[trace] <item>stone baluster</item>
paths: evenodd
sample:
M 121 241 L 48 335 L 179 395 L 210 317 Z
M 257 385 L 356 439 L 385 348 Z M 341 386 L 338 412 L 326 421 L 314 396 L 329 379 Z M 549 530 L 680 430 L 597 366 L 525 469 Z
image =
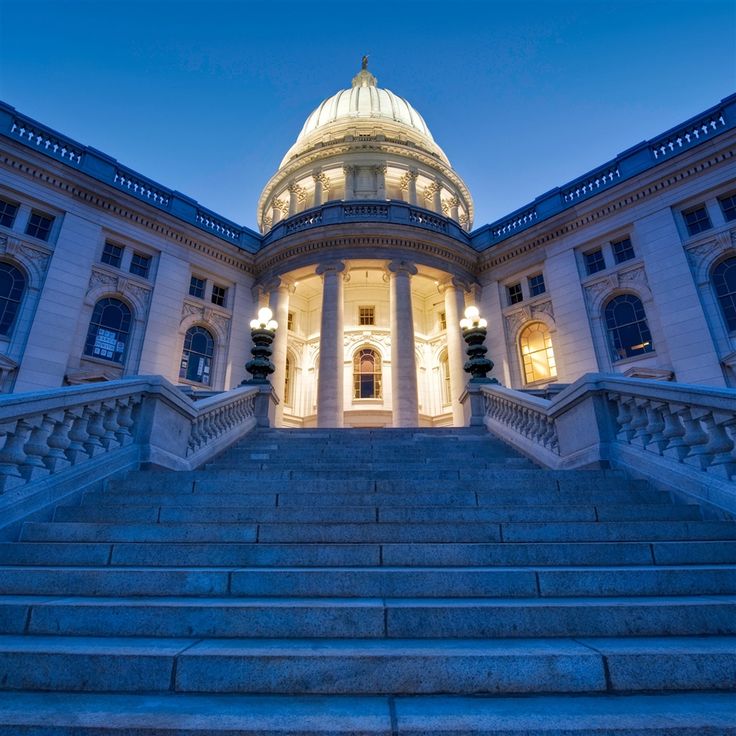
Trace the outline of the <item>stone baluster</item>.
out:
M 102 416 L 101 406 L 99 404 L 85 407 L 84 412 L 87 418 L 87 439 L 84 446 L 90 458 L 94 457 L 102 453 L 105 449 L 102 443 L 102 437 L 104 437 L 105 431 L 102 421 L 103 415 Z
M 132 443 L 134 439 L 130 430 L 134 426 L 135 422 L 133 416 L 133 412 L 137 402 L 133 399 L 124 399 L 119 401 L 119 410 L 117 420 L 118 428 L 116 432 L 116 437 L 121 446 L 127 446 Z
M 701 468 L 720 475 L 728 479 L 733 471 L 733 457 L 731 453 L 735 446 L 725 429 L 723 424 L 729 421 L 736 421 L 733 415 L 720 413 L 715 411 L 709 411 L 700 419 L 709 441 L 700 447 L 698 454 L 701 464 Z
M 685 429 L 677 413 L 674 413 L 672 405 L 666 404 L 662 409 L 664 424 L 664 429 L 662 433 L 662 437 L 665 443 L 661 450 L 662 455 L 676 459 L 679 463 L 688 452 L 688 449 L 683 439 L 685 433 Z
M 685 434 L 683 437 L 683 441 L 688 450 L 687 454 L 683 456 L 682 462 L 692 465 L 702 469 L 703 465 L 699 456 L 702 452 L 702 448 L 708 443 L 708 436 L 701 427 L 700 420 L 707 411 L 697 407 L 683 407 L 678 411 L 685 429 Z
M 317 269 L 317 274 L 322 276 L 323 284 L 317 404 L 317 422 L 319 427 L 342 427 L 344 410 L 343 402 L 344 370 L 343 321 L 343 273 L 345 269 L 344 263 L 338 261 L 320 265 Z
M 47 440 L 53 428 L 53 423 L 42 415 L 28 419 L 28 423 L 32 428 L 24 449 L 26 456 L 26 460 L 21 472 L 28 482 L 48 475 L 50 471 L 45 462 L 49 449 Z
M 44 461 L 51 472 L 56 473 L 71 465 L 69 460 L 66 455 L 66 451 L 71 442 L 69 435 L 70 428 L 73 420 L 72 416 L 64 410 L 47 415 L 48 420 L 52 423 L 52 430 L 47 440 L 47 444 L 49 449 Z
M 26 482 L 21 472 L 21 467 L 25 464 L 26 456 L 24 448 L 32 428 L 22 419 L 4 426 L 2 430 L 5 438 L 4 446 L 0 452 L 0 492 L 5 492 L 23 484 Z
M 392 363 L 391 371 L 393 427 L 418 427 L 418 401 L 416 359 L 411 291 L 411 277 L 418 272 L 413 263 L 402 261 L 393 261 L 388 265 L 390 298 L 391 356 Z

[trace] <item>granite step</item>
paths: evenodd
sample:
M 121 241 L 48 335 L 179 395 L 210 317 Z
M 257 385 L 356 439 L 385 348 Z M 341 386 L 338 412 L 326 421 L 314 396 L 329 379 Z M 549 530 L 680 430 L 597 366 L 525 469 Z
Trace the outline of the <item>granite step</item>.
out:
M 0 596 L 0 634 L 139 637 L 300 638 L 384 638 L 389 639 L 424 638 L 495 639 L 499 638 L 629 636 L 681 636 L 736 635 L 736 595 L 666 597 L 515 599 L 459 598 L 446 599 L 320 598 L 297 597 L 269 598 L 114 597 Z
M 711 693 L 643 695 L 543 695 L 518 697 L 406 696 L 340 696 L 216 695 L 176 693 L 154 694 L 117 694 L 0 692 L 0 736 L 129 736 L 132 729 L 143 736 L 323 736 L 500 736 L 706 736 L 736 736 L 735 707 L 731 693 Z
M 76 692 L 171 692 L 356 695 L 383 694 L 469 694 L 617 693 L 684 690 L 691 691 L 728 691 L 736 681 L 736 637 L 557 638 L 476 640 L 458 639 L 397 639 L 389 641 L 370 639 L 232 639 L 17 636 L 0 636 L 0 681 L 5 690 L 64 690 Z
M 158 523 L 26 522 L 22 527 L 20 541 L 53 542 L 73 541 L 88 542 L 100 541 L 119 542 L 157 542 L 318 543 L 382 543 L 433 542 L 437 543 L 482 542 L 662 541 L 667 540 L 736 540 L 736 528 L 732 523 L 723 521 L 668 521 L 601 521 L 507 522 L 501 523 L 445 522 L 406 523 L 386 522 L 346 523 L 263 523 L 229 522 L 191 523 L 164 522 Z
M 55 522 L 225 522 L 248 522 L 281 523 L 287 522 L 326 523 L 344 522 L 348 523 L 385 522 L 402 523 L 453 522 L 581 521 L 672 520 L 698 520 L 702 518 L 700 507 L 693 505 L 629 505 L 572 506 L 556 505 L 529 507 L 506 506 L 488 507 L 403 507 L 386 509 L 363 506 L 303 507 L 256 507 L 246 508 L 214 506 L 194 508 L 172 505 L 153 506 L 109 505 L 89 506 L 58 506 L 53 517 Z
M 660 567 L 648 565 L 617 567 L 411 567 L 255 567 L 249 568 L 124 566 L 84 567 L 82 566 L 0 566 L 0 590 L 7 595 L 142 596 L 198 596 L 370 598 L 378 597 L 409 598 L 460 598 L 477 597 L 500 598 L 525 598 L 714 595 L 736 595 L 736 565 Z
M 436 567 L 547 566 L 580 566 L 699 565 L 736 564 L 736 541 L 679 541 L 672 542 L 497 543 L 399 544 L 362 544 L 170 543 L 40 542 L 0 543 L 0 566 L 46 566 L 50 563 L 62 566 L 128 566 L 177 567 L 198 566 L 227 567 L 288 566 L 294 567 L 359 566 L 393 566 L 406 567 L 431 565 Z

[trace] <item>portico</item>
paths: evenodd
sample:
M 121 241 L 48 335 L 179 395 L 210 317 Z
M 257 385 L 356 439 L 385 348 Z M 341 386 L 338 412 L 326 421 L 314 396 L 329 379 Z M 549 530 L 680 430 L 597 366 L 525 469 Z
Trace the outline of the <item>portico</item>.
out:
M 465 302 L 466 287 L 462 280 L 438 269 L 405 259 L 323 259 L 320 263 L 296 269 L 266 283 L 269 303 L 279 323 L 274 344 L 273 359 L 276 369 L 272 383 L 281 400 L 277 421 L 280 426 L 362 427 L 462 426 L 464 420 L 458 399 L 465 384 L 462 344 L 458 322 Z

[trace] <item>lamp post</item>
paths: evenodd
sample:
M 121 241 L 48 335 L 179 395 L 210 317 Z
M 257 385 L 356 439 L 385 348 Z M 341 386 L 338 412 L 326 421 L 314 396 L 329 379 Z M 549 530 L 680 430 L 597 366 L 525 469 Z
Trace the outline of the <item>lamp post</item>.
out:
M 272 354 L 272 344 L 278 324 L 273 318 L 273 312 L 267 307 L 263 307 L 259 311 L 256 319 L 251 320 L 250 325 L 253 344 L 251 351 L 253 358 L 246 363 L 245 368 L 253 376 L 250 380 L 242 382 L 249 384 L 269 384 L 269 375 L 276 370 L 270 359 Z
M 487 349 L 484 343 L 487 333 L 487 320 L 481 318 L 477 306 L 469 306 L 465 309 L 464 317 L 460 322 L 463 337 L 467 346 L 466 350 L 468 357 L 463 369 L 471 375 L 470 383 L 499 383 L 495 378 L 488 378 L 486 374 L 492 370 L 494 365 L 492 361 L 486 357 Z

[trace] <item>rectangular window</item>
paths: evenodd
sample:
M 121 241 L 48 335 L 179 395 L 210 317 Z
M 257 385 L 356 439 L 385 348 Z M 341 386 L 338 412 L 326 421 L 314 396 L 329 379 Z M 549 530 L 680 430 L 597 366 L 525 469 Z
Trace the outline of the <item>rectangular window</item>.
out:
M 53 221 L 53 218 L 40 212 L 32 211 L 26 229 L 26 234 L 44 241 L 48 239 Z
M 618 264 L 635 258 L 635 255 L 633 247 L 629 238 L 625 238 L 611 243 L 615 261 Z
M 287 330 L 289 331 L 293 331 L 294 329 L 294 313 L 292 312 L 288 312 L 287 317 Z
M 364 326 L 375 325 L 375 306 L 359 306 L 359 325 Z
M 124 248 L 121 246 L 116 245 L 109 242 L 105 242 L 101 258 L 101 262 L 110 265 L 114 267 L 119 268 L 121 264 Z
M 601 249 L 600 248 L 584 253 L 584 261 L 587 275 L 591 275 L 605 269 L 606 267 L 605 260 Z
M 440 312 L 439 313 L 439 324 L 440 330 L 446 330 L 447 328 L 446 312 L 442 311 Z
M 189 295 L 199 298 L 204 298 L 205 291 L 206 285 L 206 280 L 195 276 L 191 276 L 189 290 Z
M 211 300 L 213 304 L 223 307 L 226 305 L 227 287 L 219 286 L 221 285 L 214 284 L 212 290 Z
M 508 303 L 511 305 L 521 302 L 523 299 L 523 295 L 521 285 L 520 283 L 518 283 L 507 286 L 507 291 Z
M 689 235 L 693 236 L 712 227 L 708 213 L 704 205 L 699 206 L 683 212 L 683 216 Z
M 533 297 L 545 293 L 546 289 L 543 274 L 539 273 L 532 276 L 528 277 L 528 283 L 530 296 Z
M 10 228 L 13 226 L 18 208 L 18 204 L 12 203 L 4 200 L 0 200 L 0 225 Z
M 719 202 L 725 219 L 729 221 L 736 219 L 736 194 L 729 195 L 719 198 Z
M 130 265 L 129 272 L 143 278 L 148 278 L 151 262 L 151 256 L 135 252 L 134 251 Z

